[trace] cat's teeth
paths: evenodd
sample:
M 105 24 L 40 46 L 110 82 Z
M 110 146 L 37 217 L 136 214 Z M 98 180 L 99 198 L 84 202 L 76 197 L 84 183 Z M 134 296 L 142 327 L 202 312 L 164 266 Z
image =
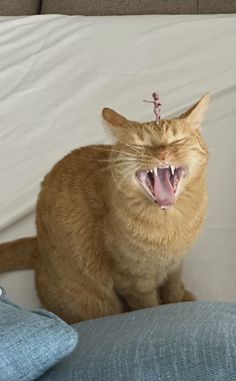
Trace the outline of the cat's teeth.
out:
M 171 165 L 170 167 L 172 175 L 174 175 L 175 170 L 175 166 Z
M 157 168 L 158 167 L 154 167 L 154 173 L 156 177 L 158 175 Z

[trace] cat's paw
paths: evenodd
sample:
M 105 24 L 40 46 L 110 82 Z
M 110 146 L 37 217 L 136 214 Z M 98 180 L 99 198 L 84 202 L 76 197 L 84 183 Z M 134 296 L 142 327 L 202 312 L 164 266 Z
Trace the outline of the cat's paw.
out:
M 184 290 L 179 285 L 174 287 L 172 286 L 174 285 L 167 284 L 169 285 L 165 285 L 160 288 L 159 292 L 162 303 L 163 304 L 176 303 L 181 302 L 184 296 Z
M 189 291 L 188 290 L 184 290 L 184 292 L 182 300 L 184 302 L 196 301 L 197 299 L 195 295 Z
M 174 283 L 168 283 L 170 284 L 166 284 L 159 289 L 159 294 L 163 305 L 164 304 L 175 303 L 192 301 L 196 301 L 196 297 L 189 291 L 185 289 L 182 283 L 178 284 Z

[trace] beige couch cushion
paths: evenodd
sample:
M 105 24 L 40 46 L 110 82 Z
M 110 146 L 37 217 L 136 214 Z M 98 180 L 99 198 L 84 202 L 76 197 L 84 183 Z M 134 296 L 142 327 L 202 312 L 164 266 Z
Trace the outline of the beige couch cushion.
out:
M 40 11 L 40 5 L 41 1 L 39 0 L 0 0 L 0 16 L 10 16 L 27 15 L 38 14 Z
M 43 0 L 41 13 L 58 13 L 70 15 L 74 15 L 78 14 L 83 15 L 119 15 L 142 14 L 180 14 L 197 13 L 197 0 Z

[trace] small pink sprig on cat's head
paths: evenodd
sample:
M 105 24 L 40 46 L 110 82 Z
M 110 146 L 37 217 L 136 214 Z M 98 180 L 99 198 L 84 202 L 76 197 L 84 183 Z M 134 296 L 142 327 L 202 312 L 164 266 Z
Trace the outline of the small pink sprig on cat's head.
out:
M 156 117 L 156 121 L 157 125 L 159 123 L 161 118 L 160 111 L 160 106 L 162 105 L 160 101 L 160 97 L 158 93 L 156 92 L 155 91 L 152 95 L 153 99 L 153 101 L 142 100 L 147 103 L 151 103 L 154 104 L 154 110 L 153 110 Z

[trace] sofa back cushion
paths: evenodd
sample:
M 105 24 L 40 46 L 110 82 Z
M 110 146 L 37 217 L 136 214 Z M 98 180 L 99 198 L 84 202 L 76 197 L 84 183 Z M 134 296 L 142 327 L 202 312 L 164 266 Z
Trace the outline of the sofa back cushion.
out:
M 0 3 L 0 16 L 12 16 L 29 15 L 38 14 L 40 11 L 41 1 L 39 0 L 1 0 Z
M 198 12 L 201 13 L 213 14 L 216 13 L 216 14 L 221 13 L 236 13 L 236 0 L 226 0 L 228 1 L 222 0 L 198 0 Z
M 121 15 L 144 14 L 182 14 L 197 13 L 197 0 L 131 0 L 133 1 L 125 0 L 43 0 L 41 13 L 58 13 L 70 15 Z

